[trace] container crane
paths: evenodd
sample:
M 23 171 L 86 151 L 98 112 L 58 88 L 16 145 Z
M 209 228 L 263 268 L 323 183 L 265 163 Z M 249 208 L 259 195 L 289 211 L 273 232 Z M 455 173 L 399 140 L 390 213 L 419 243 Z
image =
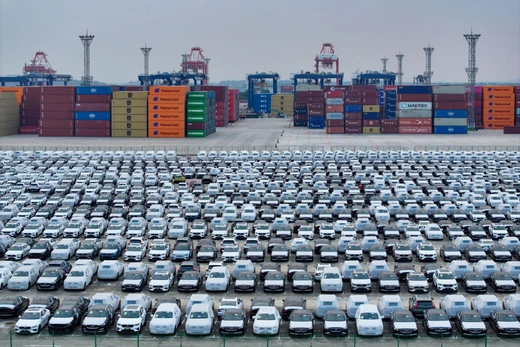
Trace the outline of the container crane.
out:
M 330 43 L 323 43 L 320 53 L 315 57 L 315 73 L 318 74 L 321 72 L 327 72 L 332 73 L 339 74 L 339 59 L 334 50 L 334 46 Z M 339 83 L 339 79 L 337 79 L 336 82 L 337 86 Z M 326 83 L 330 83 L 330 80 L 327 80 Z M 335 64 L 335 70 L 333 69 Z
M 181 65 L 181 73 L 188 75 L 191 78 L 196 78 L 196 76 L 205 76 L 201 80 L 202 85 L 207 85 L 208 79 L 208 67 L 210 59 L 204 56 L 203 51 L 200 47 L 192 47 L 190 53 L 191 54 L 182 54 L 183 59 Z

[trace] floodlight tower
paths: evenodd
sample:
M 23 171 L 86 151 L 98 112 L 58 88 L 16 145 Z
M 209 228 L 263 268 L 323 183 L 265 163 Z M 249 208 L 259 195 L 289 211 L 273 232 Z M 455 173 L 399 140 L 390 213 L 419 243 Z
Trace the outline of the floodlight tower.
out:
M 85 85 L 90 85 L 93 79 L 93 78 L 90 74 L 90 45 L 94 39 L 94 35 L 90 35 L 88 34 L 88 30 L 87 28 L 86 35 L 80 35 L 79 37 L 84 47 L 84 75 L 82 78 L 84 86 Z
M 404 55 L 400 53 L 397 55 L 396 56 L 398 61 L 397 78 L 397 85 L 402 85 L 402 77 L 404 74 L 402 68 L 402 61 L 404 57 Z
M 431 85 L 431 78 L 433 74 L 433 72 L 431 68 L 431 59 L 434 48 L 429 46 L 431 45 L 429 43 L 428 47 L 423 48 L 426 55 L 426 69 L 424 73 L 425 80 L 425 84 L 430 85 Z
M 149 55 L 152 48 L 146 46 L 146 44 L 145 43 L 145 47 L 140 48 L 144 56 L 144 75 L 145 77 L 149 77 Z M 147 85 L 149 85 L 149 81 L 147 78 L 144 83 L 145 87 Z
M 481 35 L 479 34 L 473 34 L 472 29 L 470 34 L 463 34 L 468 44 L 469 49 L 468 54 L 468 67 L 465 69 L 467 73 L 468 77 L 468 129 L 473 130 L 475 129 L 475 104 L 474 106 L 475 98 L 475 90 L 474 90 L 478 69 L 476 65 L 476 46 L 477 42 Z
M 383 68 L 382 72 L 385 73 L 387 72 L 387 64 L 388 58 L 384 57 L 385 58 L 381 58 L 382 64 L 383 64 Z
M 209 82 L 209 63 L 211 59 L 206 57 L 204 59 L 205 65 L 205 69 L 207 78 L 205 82 L 202 84 L 207 85 Z

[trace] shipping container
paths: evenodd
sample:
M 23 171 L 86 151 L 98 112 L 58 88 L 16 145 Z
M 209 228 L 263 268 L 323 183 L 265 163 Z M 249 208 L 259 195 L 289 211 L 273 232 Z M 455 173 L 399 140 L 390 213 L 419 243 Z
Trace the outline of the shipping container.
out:
M 380 127 L 363 127 L 363 134 L 380 134 Z
M 42 103 L 40 107 L 40 111 L 58 112 L 74 111 L 74 108 L 75 104 L 71 102 L 72 103 Z
M 293 116 L 294 120 L 299 121 L 305 121 L 305 123 L 308 119 L 308 115 L 304 114 L 296 114 Z
M 431 134 L 432 132 L 432 126 L 399 126 L 399 134 Z
M 307 127 L 307 120 L 298 120 L 294 119 L 293 122 L 293 126 L 298 127 Z
M 339 98 L 343 99 L 344 95 L 344 91 L 340 90 L 330 90 L 325 92 L 325 95 L 327 99 L 332 98 Z
M 74 121 L 72 120 L 64 120 L 43 119 L 39 120 L 39 127 L 42 128 L 51 128 L 64 129 L 62 128 L 69 129 L 74 128 Z
M 362 134 L 363 130 L 364 129 L 360 126 L 347 126 L 346 124 L 345 129 L 345 133 L 348 134 Z
M 483 114 L 487 116 L 488 115 L 507 115 L 511 116 L 515 114 L 515 109 L 513 108 L 484 108 L 483 110 Z
M 75 120 L 93 120 L 108 121 L 112 118 L 110 112 L 75 112 Z
M 463 110 L 467 109 L 467 105 L 466 102 L 435 102 L 434 105 L 434 109 L 439 110 Z
M 147 91 L 134 91 L 130 92 L 124 91 L 121 91 L 117 92 L 113 92 L 112 94 L 112 98 L 115 99 L 140 99 L 147 100 L 149 92 Z M 81 96 L 82 98 L 86 96 Z
M 344 126 L 339 126 L 341 127 L 327 127 L 326 129 L 326 133 L 329 134 L 343 134 L 345 133 L 345 129 Z
M 348 127 L 362 127 L 363 123 L 363 121 L 361 120 L 345 120 L 345 126 Z
M 363 105 L 362 110 L 363 113 L 367 113 L 380 112 L 380 108 L 381 109 L 379 105 Z
M 79 103 L 110 103 L 112 99 L 112 95 L 76 95 L 76 102 Z
M 147 115 L 148 113 L 148 108 L 146 107 L 116 107 L 112 106 L 111 111 L 112 115 L 117 114 L 123 115 L 126 114 L 142 114 Z
M 399 127 L 397 126 L 381 126 L 380 129 L 381 134 L 398 134 L 399 132 Z
M 483 96 L 483 100 L 486 101 L 492 100 L 495 101 L 514 101 L 515 99 L 515 94 L 484 94 Z
M 381 122 L 381 126 L 384 127 L 397 127 L 398 125 L 398 120 L 396 119 L 391 119 L 393 120 L 387 119 L 382 119 Z
M 329 127 L 340 127 L 344 128 L 345 124 L 345 121 L 343 120 L 328 120 L 327 118 L 326 122 L 326 126 Z
M 363 112 L 362 115 L 362 119 L 365 120 L 379 120 L 380 118 L 380 116 L 379 112 Z
M 40 114 L 40 118 L 43 119 L 67 120 L 74 120 L 74 112 L 72 111 L 58 112 L 60 111 L 51 112 L 53 111 L 42 111 Z
M 344 118 L 344 114 L 342 113 L 326 113 L 326 117 L 324 117 L 328 120 L 343 120 Z
M 466 118 L 434 118 L 433 121 L 433 125 L 436 126 L 467 126 L 468 124 L 468 119 Z
M 379 99 L 377 98 L 373 98 L 363 97 L 362 100 L 362 104 L 365 105 L 379 105 Z
M 363 118 L 363 116 L 361 112 L 357 113 L 345 113 L 344 115 L 344 119 L 347 120 L 362 120 Z
M 20 126 L 19 129 L 19 134 L 28 135 L 35 135 L 39 134 L 39 127 L 37 126 Z
M 363 123 L 363 127 L 380 127 L 381 123 L 380 124 L 380 120 L 365 120 L 364 118 Z
M 344 103 L 344 102 L 343 98 L 328 98 L 325 100 L 325 104 L 328 105 L 343 105 Z
M 431 118 L 398 118 L 398 123 L 399 127 L 404 126 L 431 126 L 433 122 Z
M 75 102 L 75 96 L 73 95 L 44 95 L 42 94 L 40 99 L 42 103 L 48 104 L 49 103 L 66 103 L 70 104 Z
M 434 94 L 465 94 L 466 92 L 466 86 L 464 85 L 457 85 L 459 86 L 453 85 L 446 85 L 444 86 L 440 85 L 436 85 L 431 87 L 433 95 Z
M 363 103 L 363 99 L 361 98 L 351 97 L 349 97 L 344 99 L 344 104 L 347 105 L 362 105 Z
M 437 102 L 460 102 L 467 101 L 467 95 L 465 94 L 437 94 L 433 95 L 433 100 Z
M 345 105 L 345 112 L 350 113 L 362 113 L 362 105 Z
M 150 86 L 149 90 L 149 94 L 186 94 L 190 91 L 190 87 L 188 86 Z
M 75 93 L 76 87 L 70 86 L 43 86 L 45 87 L 41 87 L 41 93 L 44 95 L 75 95 Z
M 484 122 L 483 127 L 485 129 L 489 129 L 493 130 L 504 129 L 504 127 L 510 126 L 514 126 L 514 124 L 502 123 L 494 123 Z
M 70 137 L 74 136 L 74 129 L 72 128 L 39 128 L 39 136 L 64 137 Z
M 106 86 L 78 86 L 80 87 L 76 87 L 76 94 L 79 95 L 111 95 L 113 91 L 119 90 L 119 88 L 118 87 Z
M 467 118 L 468 114 L 467 110 L 435 110 L 433 114 L 435 118 Z
M 516 103 L 512 100 L 508 101 L 486 101 L 485 105 L 483 105 L 487 108 L 514 108 Z
M 75 131 L 75 136 L 78 137 L 110 137 L 111 135 L 111 131 L 108 127 L 108 129 L 87 128 L 76 128 Z
M 148 132 L 148 137 L 151 138 L 184 138 L 185 136 L 185 130 L 183 129 L 149 129 Z
M 91 112 L 110 112 L 111 110 L 111 103 L 76 103 L 74 107 L 76 112 L 80 111 Z
M 344 111 L 344 106 L 342 105 L 327 105 L 325 109 L 326 113 L 343 113 Z
M 503 130 L 504 130 L 503 134 L 520 134 L 520 125 L 515 125 L 517 126 L 504 126 Z
M 112 137 L 147 137 L 148 134 L 146 129 L 134 129 L 130 130 L 120 129 L 116 129 L 112 128 Z
M 110 129 L 111 125 L 111 121 L 93 120 L 77 120 L 73 123 L 76 129 L 80 128 L 87 129 L 87 128 L 92 129 Z
M 432 94 L 398 94 L 397 97 L 397 101 L 402 102 L 431 102 L 432 100 Z
M 148 123 L 146 122 L 112 122 L 111 125 L 112 130 L 145 130 L 145 132 L 148 128 Z
M 431 118 L 432 116 L 432 111 L 430 110 L 397 110 L 396 115 L 397 118 Z
M 468 131 L 467 126 L 441 126 L 435 125 L 433 129 L 433 133 L 436 134 L 467 134 Z
M 483 87 L 483 94 L 495 94 L 499 93 L 508 94 L 513 94 L 514 92 L 514 87 L 512 86 L 487 86 Z
M 132 122 L 146 122 L 148 121 L 148 117 L 146 114 L 142 115 L 130 114 L 118 115 L 120 114 L 112 114 L 111 117 L 112 118 L 112 122 L 121 122 L 125 123 Z M 157 118 L 155 119 L 167 120 L 169 119 L 161 118 Z
M 398 102 L 397 105 L 397 109 L 402 110 L 431 110 L 432 108 L 432 103 L 430 102 Z
M 111 103 L 113 107 L 147 107 L 148 103 L 146 99 L 113 99 Z

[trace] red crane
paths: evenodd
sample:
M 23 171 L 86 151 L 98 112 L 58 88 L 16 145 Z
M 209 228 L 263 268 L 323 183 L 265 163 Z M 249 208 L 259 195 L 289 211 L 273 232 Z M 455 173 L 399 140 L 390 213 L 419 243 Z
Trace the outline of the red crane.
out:
M 320 67 L 323 69 L 333 69 L 335 63 L 336 68 L 334 73 L 339 73 L 339 59 L 334 51 L 334 46 L 330 43 L 324 43 L 320 52 L 320 54 L 316 55 L 315 60 L 315 72 L 318 73 L 320 72 Z
M 191 54 L 183 54 L 183 60 L 181 64 L 181 72 L 186 73 L 203 74 L 207 76 L 208 74 L 208 65 L 210 59 L 205 57 L 203 54 L 203 50 L 199 47 L 192 47 L 190 53 Z M 206 81 L 204 79 L 203 84 L 206 84 Z
M 34 58 L 29 65 L 25 64 L 23 70 L 23 74 L 49 74 L 53 75 L 56 74 L 56 70 L 52 69 L 52 68 L 47 58 L 47 53 L 40 51 L 35 53 Z

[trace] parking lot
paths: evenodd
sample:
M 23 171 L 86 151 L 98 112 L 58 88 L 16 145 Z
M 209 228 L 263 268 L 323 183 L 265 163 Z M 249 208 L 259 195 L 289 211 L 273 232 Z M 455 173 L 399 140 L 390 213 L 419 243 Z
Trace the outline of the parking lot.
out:
M 29 194 L 27 206 L 38 191 L 29 192 L 30 184 L 38 181 L 42 187 L 53 177 L 59 177 L 60 185 L 69 186 L 62 197 L 69 193 L 80 177 L 88 176 L 74 210 L 83 205 L 88 187 L 95 190 L 98 197 L 104 186 L 115 198 L 115 190 L 128 176 L 127 205 L 132 208 L 131 196 L 142 190 L 144 207 L 153 189 L 186 179 L 184 188 L 189 192 L 208 175 L 222 187 L 229 182 L 235 187 L 228 197 L 227 204 L 236 206 L 239 220 L 242 205 L 250 198 L 258 214 L 255 222 L 249 222 L 249 236 L 254 236 L 254 224 L 262 220 L 260 211 L 268 209 L 264 197 L 273 189 L 276 202 L 269 202 L 270 208 L 276 213 L 284 190 L 296 189 L 293 196 L 306 191 L 313 201 L 308 207 L 316 213 L 321 198 L 335 196 L 339 201 L 324 202 L 326 210 L 342 203 L 351 217 L 344 217 L 356 231 L 355 239 L 361 243 L 367 231 L 376 230 L 379 244 L 384 245 L 385 231 L 403 225 L 399 220 L 410 220 L 412 226 L 420 223 L 415 216 L 428 205 L 435 205 L 438 209 L 447 204 L 468 207 L 462 220 L 449 215 L 439 219 L 429 213 L 425 221 L 443 227 L 480 225 L 485 230 L 491 226 L 490 211 L 498 210 L 498 205 L 491 207 L 487 201 L 489 195 L 498 195 L 505 206 L 507 196 L 520 196 L 519 151 L 497 152 L 471 151 L 470 146 L 520 146 L 520 140 L 515 136 L 493 136 L 493 132 L 472 133 L 467 136 L 427 136 L 421 138 L 408 136 L 374 136 L 338 137 L 290 127 L 286 120 L 262 119 L 243 121 L 219 132 L 202 143 L 185 139 L 151 143 L 149 139 L 118 140 L 113 138 L 90 144 L 104 152 L 97 153 L 73 153 L 80 145 L 77 138 L 66 139 L 57 144 L 43 138 L 31 138 L 23 143 L 23 149 L 35 148 L 71 150 L 71 153 L 6 153 L 5 150 L 17 148 L 21 138 L 1 138 L 0 143 L 4 151 L 0 156 L 0 187 L 0 199 L 13 194 L 13 201 L 21 194 Z M 323 336 L 323 321 L 316 319 L 313 337 L 292 338 L 288 336 L 289 321 L 283 319 L 278 335 L 269 337 L 253 335 L 253 321 L 249 320 L 245 335 L 225 338 L 218 333 L 220 322 L 216 319 L 211 334 L 206 337 L 186 336 L 184 313 L 190 294 L 177 291 L 177 278 L 169 293 L 152 293 L 146 288 L 141 291 L 152 298 L 176 297 L 182 301 L 183 320 L 175 335 L 167 337 L 151 335 L 148 326 L 150 315 L 141 335 L 116 333 L 114 324 L 108 333 L 95 336 L 82 334 L 79 326 L 73 333 L 50 335 L 45 328 L 40 334 L 23 336 L 14 334 L 15 318 L 0 318 L 0 336 L 7 342 L 12 335 L 13 346 L 51 345 L 60 346 L 107 346 L 116 343 L 140 343 L 153 346 L 171 345 L 194 346 L 202 341 L 212 345 L 241 346 L 245 344 L 263 346 L 289 346 L 305 344 L 322 347 L 333 343 L 368 345 L 375 343 L 409 345 L 420 343 L 428 346 L 455 345 L 480 346 L 486 343 L 484 338 L 477 339 L 463 338 L 453 322 L 453 335 L 442 339 L 428 336 L 420 318 L 416 321 L 420 332 L 418 339 L 397 339 L 391 334 L 389 322 L 385 320 L 383 337 L 355 337 L 356 326 L 353 318 L 348 320 L 349 336 L 334 338 Z M 5 288 L 0 290 L 0 297 L 20 294 L 31 299 L 40 294 L 54 295 L 62 299 L 70 295 L 80 295 L 90 298 L 96 293 L 113 293 L 123 298 L 128 294 L 121 290 L 122 277 L 115 281 L 101 281 L 95 276 L 84 291 L 65 291 L 62 287 L 56 291 L 40 292 L 35 287 L 18 293 Z M 263 284 L 260 280 L 254 293 L 234 293 L 232 284 L 227 293 L 211 292 L 216 308 L 220 299 L 238 297 L 244 301 L 244 309 L 248 312 L 251 299 L 261 295 L 271 296 L 280 312 L 286 297 L 293 295 L 289 281 L 281 293 L 263 293 Z M 415 203 L 419 207 L 405 217 L 391 214 L 388 223 L 370 214 L 368 225 L 359 226 L 356 215 L 378 202 L 390 210 L 397 203 L 403 210 Z M 520 210 L 520 205 L 511 197 L 496 222 L 507 227 L 510 235 L 517 237 L 520 223 L 510 211 Z M 157 152 L 125 154 L 132 146 L 178 148 L 178 155 Z M 468 146 L 468 152 L 413 151 L 413 149 L 428 146 Z M 487 343 L 518 344 L 518 338 L 499 338 L 487 322 Z M 316 281 L 312 293 L 296 294 L 306 299 L 306 308 L 315 311 L 314 298 L 321 293 L 320 283 Z M 432 243 L 438 256 L 437 263 L 446 269 L 447 265 L 440 256 L 440 247 L 451 242 L 446 232 L 440 240 L 426 240 Z M 344 280 L 342 293 L 335 293 L 341 300 L 341 309 L 346 310 L 345 299 L 352 295 L 349 281 Z M 323 222 L 334 225 L 340 217 L 327 218 L 317 213 L 309 223 L 312 227 Z M 399 294 L 403 299 L 404 308 L 408 309 L 409 292 L 405 281 L 401 281 Z M 382 295 L 374 279 L 368 298 L 375 304 Z M 438 293 L 430 281 L 429 292 L 437 308 L 444 293 Z M 217 154 L 216 159 L 208 152 L 236 146 L 238 153 Z M 282 274 L 286 274 L 290 263 L 296 263 L 295 254 L 291 252 L 289 260 L 280 262 Z M 188 147 L 206 150 L 206 155 L 191 152 L 189 157 L 181 153 Z M 321 262 L 318 253 L 308 265 L 308 272 L 314 275 L 314 265 Z M 160 192 L 162 196 L 179 190 L 179 182 Z M 512 293 L 497 293 L 488 284 L 487 293 L 496 295 L 500 300 Z M 475 210 L 484 212 L 484 220 L 476 221 L 470 213 Z M 374 148 L 379 150 L 347 151 L 348 146 Z M 459 284 L 458 293 L 463 294 L 469 302 L 476 294 L 468 294 Z M 414 254 L 412 263 L 419 272 L 423 263 Z M 387 265 L 392 272 L 396 263 L 390 251 Z M 346 254 L 339 251 L 338 262 L 331 265 L 340 268 Z M 342 230 L 337 230 L 331 245 L 338 246 Z M 292 232 L 284 244 L 289 247 L 298 234 Z M 363 269 L 368 269 L 369 255 L 365 252 L 362 263 Z M 144 180 L 155 175 L 158 183 L 146 185 Z M 276 238 L 273 221 L 268 220 L 272 239 Z M 261 151 L 276 145 L 280 147 L 280 152 Z M 318 228 L 309 243 L 313 246 L 320 233 Z M 295 148 L 315 148 L 307 155 Z M 223 190 L 210 198 L 212 204 L 218 196 L 226 196 Z M 110 150 L 123 150 L 122 155 L 105 153 Z M 146 256 L 142 261 L 151 269 L 153 265 Z M 400 233 L 400 241 L 406 241 L 404 226 Z M 238 151 L 240 147 L 251 149 L 247 155 Z M 208 193 L 209 184 L 202 184 L 203 194 Z M 79 168 L 76 175 L 66 175 L 75 167 Z M 484 204 L 478 205 L 475 196 L 484 198 Z M 256 274 L 260 272 L 263 263 L 256 263 Z M 270 241 L 262 239 L 261 244 L 267 249 Z M 382 201 L 382 191 L 392 194 Z M 296 202 L 290 205 L 290 210 L 297 212 Z M 399 192 L 398 185 L 405 185 L 405 193 Z M 219 174 L 210 174 L 211 168 L 219 169 Z M 345 147 L 327 154 L 327 149 Z M 204 217 L 205 207 L 200 208 L 200 218 Z M 442 197 L 434 197 L 433 191 L 441 192 Z M 208 264 L 201 263 L 202 275 Z M 266 253 L 265 262 L 271 262 L 270 256 Z M 244 240 L 238 240 L 238 245 L 243 248 Z M 197 292 L 205 293 L 204 284 Z M 259 199 L 252 194 L 259 189 Z M 89 202 L 90 210 L 98 204 Z M 231 234 L 233 220 L 228 221 Z M 294 148 L 285 154 L 283 148 Z M 180 208 L 182 218 L 186 209 Z M 109 202 L 110 212 L 115 205 Z M 206 239 L 212 238 L 209 229 Z M 169 239 L 173 249 L 175 240 Z M 128 265 L 121 255 L 119 260 Z M 196 260 L 196 251 L 190 259 Z M 194 203 L 202 196 L 197 194 Z M 218 248 L 221 240 L 215 240 Z

